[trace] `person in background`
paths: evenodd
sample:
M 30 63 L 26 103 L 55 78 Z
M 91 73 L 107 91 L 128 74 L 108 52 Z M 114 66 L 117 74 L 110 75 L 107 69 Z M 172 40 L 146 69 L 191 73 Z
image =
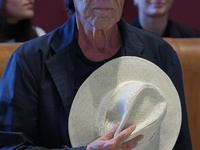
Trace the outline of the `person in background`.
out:
M 137 146 L 139 140 L 143 139 L 143 134 L 123 144 L 124 141 L 132 132 L 137 127 L 133 124 L 122 131 L 114 138 L 114 134 L 120 124 L 118 124 L 105 135 L 87 145 L 88 146 L 69 148 L 71 146 L 68 128 L 68 118 L 73 100 L 79 88 L 82 84 L 89 76 L 93 72 L 107 62 L 116 58 L 124 56 L 136 56 L 150 61 L 162 69 L 169 77 L 175 86 L 180 97 L 180 101 L 182 108 L 182 123 L 180 133 L 173 150 L 191 150 L 192 148 L 189 130 L 182 78 L 181 68 L 177 54 L 171 46 L 160 37 L 144 30 L 141 30 L 130 25 L 121 19 L 125 0 L 66 0 L 67 7 L 72 15 L 64 25 L 47 34 L 24 43 L 13 53 L 8 62 L 0 82 L 0 148 L 4 149 L 33 150 L 59 149 L 68 150 L 76 149 L 81 150 L 130 150 Z
M 138 7 L 138 17 L 130 24 L 136 27 L 150 31 L 158 35 L 159 36 L 164 37 L 181 38 L 200 37 L 200 34 L 198 30 L 194 28 L 176 23 L 177 22 L 174 22 L 168 18 L 170 9 L 171 9 L 172 5 L 174 2 L 174 0 L 162 0 L 164 1 L 158 0 L 133 0 L 134 4 Z
M 45 34 L 45 31 L 42 29 L 33 25 L 32 20 L 34 16 L 34 4 L 35 0 L 0 0 L 0 42 L 23 42 L 34 38 Z

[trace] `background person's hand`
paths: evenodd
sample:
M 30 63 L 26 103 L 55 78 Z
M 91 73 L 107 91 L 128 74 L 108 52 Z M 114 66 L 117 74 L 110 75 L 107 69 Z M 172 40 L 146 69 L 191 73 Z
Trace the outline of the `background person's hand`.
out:
M 87 146 L 86 150 L 130 150 L 136 147 L 137 147 L 138 143 L 142 138 L 143 137 L 142 135 L 138 136 L 135 138 L 131 140 L 124 143 L 123 143 L 134 130 L 135 130 L 136 126 L 134 125 L 133 124 L 128 127 L 122 131 L 115 137 L 114 136 L 114 135 L 116 131 L 119 126 L 120 123 L 117 123 L 115 127 L 114 127 L 105 135 L 96 140 Z

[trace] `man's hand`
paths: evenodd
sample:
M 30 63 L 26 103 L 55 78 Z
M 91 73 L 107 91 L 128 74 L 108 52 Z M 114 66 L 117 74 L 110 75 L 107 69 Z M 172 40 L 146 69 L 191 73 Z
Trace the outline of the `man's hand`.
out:
M 133 139 L 124 143 L 123 143 L 134 130 L 135 130 L 136 126 L 134 125 L 133 124 L 128 127 L 122 131 L 115 137 L 114 136 L 114 135 L 116 131 L 119 126 L 120 123 L 117 123 L 115 127 L 114 127 L 105 135 L 96 140 L 87 146 L 86 150 L 130 150 L 136 147 L 137 147 L 138 143 L 143 137 L 144 136 L 140 135 Z

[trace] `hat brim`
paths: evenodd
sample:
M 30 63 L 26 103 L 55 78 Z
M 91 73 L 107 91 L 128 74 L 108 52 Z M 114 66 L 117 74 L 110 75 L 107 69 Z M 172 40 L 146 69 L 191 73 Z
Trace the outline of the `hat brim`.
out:
M 114 88 L 118 85 L 124 82 L 131 81 L 139 81 L 152 84 L 159 88 L 165 96 L 168 104 L 167 112 L 165 117 L 161 125 L 159 134 L 156 142 L 152 141 L 148 144 L 148 147 L 143 149 L 154 150 L 168 150 L 173 148 L 179 134 L 181 123 L 182 118 L 180 100 L 177 92 L 172 82 L 165 72 L 161 70 L 158 66 L 147 60 L 137 57 L 128 56 L 124 56 L 110 61 L 103 65 L 91 74 L 80 87 L 75 97 L 70 111 L 69 120 L 69 134 L 71 143 L 73 147 L 85 146 L 96 140 L 95 130 L 96 120 L 98 113 L 98 107 L 101 101 L 103 96 L 109 91 Z

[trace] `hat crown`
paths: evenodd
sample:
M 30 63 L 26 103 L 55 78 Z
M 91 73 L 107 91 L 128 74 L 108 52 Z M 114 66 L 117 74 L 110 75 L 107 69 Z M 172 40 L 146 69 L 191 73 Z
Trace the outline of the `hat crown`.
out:
M 160 90 L 156 87 L 150 84 L 142 82 L 136 81 L 127 81 L 129 82 L 124 82 L 119 85 L 115 88 L 109 91 L 103 98 L 99 106 L 99 113 L 98 117 L 96 121 L 96 130 L 97 138 L 107 133 L 117 122 L 121 122 L 120 125 L 115 134 L 115 136 L 121 131 L 131 124 L 135 124 L 136 128 L 130 136 L 126 141 L 127 141 L 139 135 L 144 135 L 144 139 L 139 143 L 145 143 L 149 141 L 158 130 L 165 115 L 167 110 L 167 102 L 164 96 Z

